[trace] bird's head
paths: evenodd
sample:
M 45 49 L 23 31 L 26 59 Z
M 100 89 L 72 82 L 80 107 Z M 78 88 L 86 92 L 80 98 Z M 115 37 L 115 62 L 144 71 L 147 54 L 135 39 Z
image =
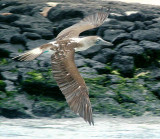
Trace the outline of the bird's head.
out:
M 104 40 L 101 38 L 97 36 L 88 36 L 90 37 L 86 37 L 85 41 L 89 46 L 98 45 L 102 45 L 113 46 L 113 44 L 109 42 Z
M 96 36 L 94 41 L 94 45 L 102 45 L 113 46 L 113 44 L 109 42 L 104 40 L 101 38 L 97 36 Z

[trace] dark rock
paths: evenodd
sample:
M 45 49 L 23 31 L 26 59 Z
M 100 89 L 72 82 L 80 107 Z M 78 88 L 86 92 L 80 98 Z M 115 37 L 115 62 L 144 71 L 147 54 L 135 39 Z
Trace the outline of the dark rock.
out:
M 107 74 L 106 76 L 106 80 L 108 83 L 109 84 L 118 84 L 122 82 L 122 78 L 119 78 L 121 77 L 117 75 Z
M 125 46 L 132 45 L 137 45 L 137 42 L 129 39 L 127 40 L 125 40 L 121 43 L 116 46 L 115 51 L 119 51 L 119 49 Z
M 121 34 L 114 38 L 112 41 L 113 44 L 119 44 L 126 40 L 130 39 L 131 37 L 132 36 L 128 33 L 121 33 Z
M 149 15 L 146 14 L 141 13 L 143 12 L 135 11 L 131 12 L 133 11 L 128 11 L 126 12 L 126 16 L 125 20 L 132 21 L 142 21 L 151 20 L 155 18 L 155 17 L 156 16 L 152 15 L 147 14 Z
M 22 34 L 24 35 L 24 36 L 29 39 L 34 40 L 41 39 L 41 36 L 39 34 L 35 33 L 26 32 Z
M 75 60 L 75 61 L 77 68 L 86 66 L 86 64 L 85 59 L 79 59 Z
M 94 74 L 92 73 L 96 73 L 98 72 L 94 69 L 89 67 L 81 67 L 80 69 L 79 67 L 79 72 L 83 73 Z
M 97 54 L 98 53 L 99 53 L 102 48 L 102 46 L 93 46 L 88 49 L 87 50 L 78 52 L 80 54 L 84 56 L 84 57 L 91 58 Z
M 22 4 L 17 1 L 0 1 L 0 9 L 1 9 L 11 6 L 15 6 L 20 5 Z
M 114 56 L 116 52 L 116 51 L 113 50 L 108 48 L 105 48 L 103 49 L 96 55 L 91 59 L 97 61 L 98 61 L 102 63 L 106 63 L 111 61 Z
M 107 29 L 109 30 L 105 30 L 103 39 L 108 41 L 113 42 L 114 39 L 118 37 L 117 36 L 121 35 L 119 34 L 126 32 L 124 30 L 120 30 L 116 29 L 117 30 L 113 29 Z
M 2 80 L 0 80 L 0 91 L 5 91 L 6 83 Z
M 142 55 L 144 52 L 144 48 L 138 45 L 127 45 L 129 46 L 125 46 L 120 49 L 118 53 L 121 55 L 125 55 L 134 56 Z
M 19 16 L 14 14 L 9 15 L 5 16 L 7 15 L 0 15 L 0 21 L 3 22 L 10 23 L 15 21 L 19 19 Z
M 5 90 L 8 91 L 16 91 L 17 90 L 13 82 L 8 80 L 4 80 L 4 81 L 6 84 Z
M 148 56 L 151 56 L 147 58 L 150 58 L 151 61 L 155 61 L 158 57 L 159 59 L 160 51 L 160 44 L 158 43 L 153 42 L 149 41 L 142 41 L 138 44 L 144 48 Z
M 32 49 L 42 45 L 46 43 L 48 43 L 48 41 L 41 39 L 39 40 L 30 40 L 26 43 L 26 47 L 29 49 Z
M 18 31 L 14 30 L 2 29 L 0 29 L 0 43 L 3 43 L 10 42 L 11 37 L 17 34 L 18 35 L 19 34 Z
M 160 70 L 158 69 L 154 69 L 151 73 L 151 75 L 150 75 L 152 79 L 159 80 L 160 78 Z
M 132 56 L 124 56 L 118 55 L 116 56 L 115 56 L 113 60 L 112 67 L 118 70 L 119 70 L 119 72 L 123 75 L 121 76 L 128 77 L 133 77 L 134 71 L 134 60 Z
M 31 15 L 34 13 L 32 11 L 36 5 L 32 5 L 24 4 L 25 5 L 16 6 L 16 7 L 11 9 L 10 12 L 12 13 L 19 14 L 19 13 L 27 15 Z
M 0 48 L 0 57 L 9 57 L 11 53 L 17 53 L 19 51 L 23 51 L 25 49 L 22 45 L 18 44 L 13 44 L 5 43 L 1 45 Z
M 37 116 L 44 117 L 50 117 L 63 109 L 64 109 L 64 105 L 59 102 L 59 103 L 55 101 L 51 102 L 38 102 L 33 105 L 32 113 Z
M 16 64 L 13 62 L 2 66 L 0 66 L 0 72 L 5 71 L 11 71 L 15 69 L 16 69 Z
M 132 32 L 133 38 L 134 40 L 143 41 L 141 40 L 155 41 L 155 42 L 159 40 L 160 38 L 160 29 L 156 28 L 152 29 L 146 30 L 137 30 Z
M 54 38 L 53 34 L 50 30 L 43 28 L 34 28 L 36 29 L 28 28 L 24 28 L 23 27 L 22 32 L 27 32 L 36 33 L 40 35 L 43 39 L 49 40 Z
M 22 35 L 15 35 L 11 37 L 10 42 L 13 44 L 21 44 L 25 45 L 26 43 L 26 38 Z
M 126 17 L 124 15 L 116 13 L 110 13 L 109 18 L 112 18 L 117 20 L 124 21 Z
M 110 72 L 111 71 L 107 69 L 105 64 L 99 62 L 94 60 L 88 59 L 86 59 L 84 60 L 86 65 L 94 69 L 100 74 L 105 74 Z
M 18 79 L 18 73 L 7 71 L 3 71 L 5 72 L 1 72 L 2 77 L 6 80 L 15 81 L 19 80 Z
M 18 101 L 10 100 L 9 101 L 3 102 L 0 106 L 0 115 L 1 115 L 7 118 L 31 118 L 32 116 L 25 111 L 25 107 L 24 105 L 19 103 Z
M 144 30 L 146 27 L 143 22 L 139 21 L 135 21 L 135 24 L 126 30 L 130 32 L 136 30 L 140 29 Z
M 48 18 L 52 21 L 54 22 L 57 21 L 65 19 L 75 18 L 79 17 L 77 18 L 83 18 L 84 16 L 83 10 L 82 12 L 80 9 L 70 9 L 66 8 L 68 9 L 63 9 L 63 10 L 58 7 L 56 9 L 55 7 L 51 9 L 48 13 Z
M 156 83 L 158 84 L 151 85 L 150 88 L 153 93 L 159 98 L 160 98 L 160 83 Z

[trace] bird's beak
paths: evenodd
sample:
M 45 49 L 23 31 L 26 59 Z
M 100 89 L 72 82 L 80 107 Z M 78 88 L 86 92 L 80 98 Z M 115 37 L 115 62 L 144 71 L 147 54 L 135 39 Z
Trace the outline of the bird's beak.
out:
M 101 45 L 113 46 L 114 45 L 110 42 L 103 40 L 101 41 Z

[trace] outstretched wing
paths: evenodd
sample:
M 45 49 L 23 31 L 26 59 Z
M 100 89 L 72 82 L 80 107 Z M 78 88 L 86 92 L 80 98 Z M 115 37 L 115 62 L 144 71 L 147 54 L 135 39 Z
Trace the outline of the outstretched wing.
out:
M 92 116 L 92 110 L 88 92 L 87 88 L 83 79 L 77 69 L 74 60 L 74 55 L 75 51 L 73 47 L 75 47 L 72 45 L 77 45 L 73 43 L 66 46 L 67 45 L 62 46 L 61 44 L 61 49 L 54 54 L 53 54 L 51 58 L 52 62 L 53 75 L 60 89 L 64 95 L 66 99 L 67 102 L 72 110 L 77 114 L 78 114 L 85 119 L 84 120 L 89 122 L 89 124 L 94 124 Z
M 62 40 L 71 38 L 78 37 L 81 32 L 91 29 L 95 28 L 103 24 L 107 17 L 108 17 L 110 9 L 108 7 L 108 9 L 105 13 L 103 10 L 94 14 L 88 16 L 83 19 L 78 23 L 73 25 L 72 26 L 65 29 L 60 32 L 56 38 L 56 40 Z
M 39 47 L 33 49 L 27 52 L 17 56 L 11 59 L 13 59 L 23 61 L 29 61 L 33 60 L 42 54 L 45 50 L 50 49 L 53 45 L 50 43 L 46 43 L 48 44 L 45 44 Z

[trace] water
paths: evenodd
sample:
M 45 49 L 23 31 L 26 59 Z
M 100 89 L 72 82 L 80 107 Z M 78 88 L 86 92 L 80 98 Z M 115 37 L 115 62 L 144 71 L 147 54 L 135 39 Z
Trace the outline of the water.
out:
M 121 118 L 113 118 L 101 116 L 100 118 L 94 118 L 95 122 L 95 126 L 91 126 L 84 122 L 81 118 L 63 119 L 12 119 L 0 118 L 0 139 L 84 139 L 120 139 L 118 138 L 127 139 L 160 139 L 160 117 L 143 117 L 127 119 Z

